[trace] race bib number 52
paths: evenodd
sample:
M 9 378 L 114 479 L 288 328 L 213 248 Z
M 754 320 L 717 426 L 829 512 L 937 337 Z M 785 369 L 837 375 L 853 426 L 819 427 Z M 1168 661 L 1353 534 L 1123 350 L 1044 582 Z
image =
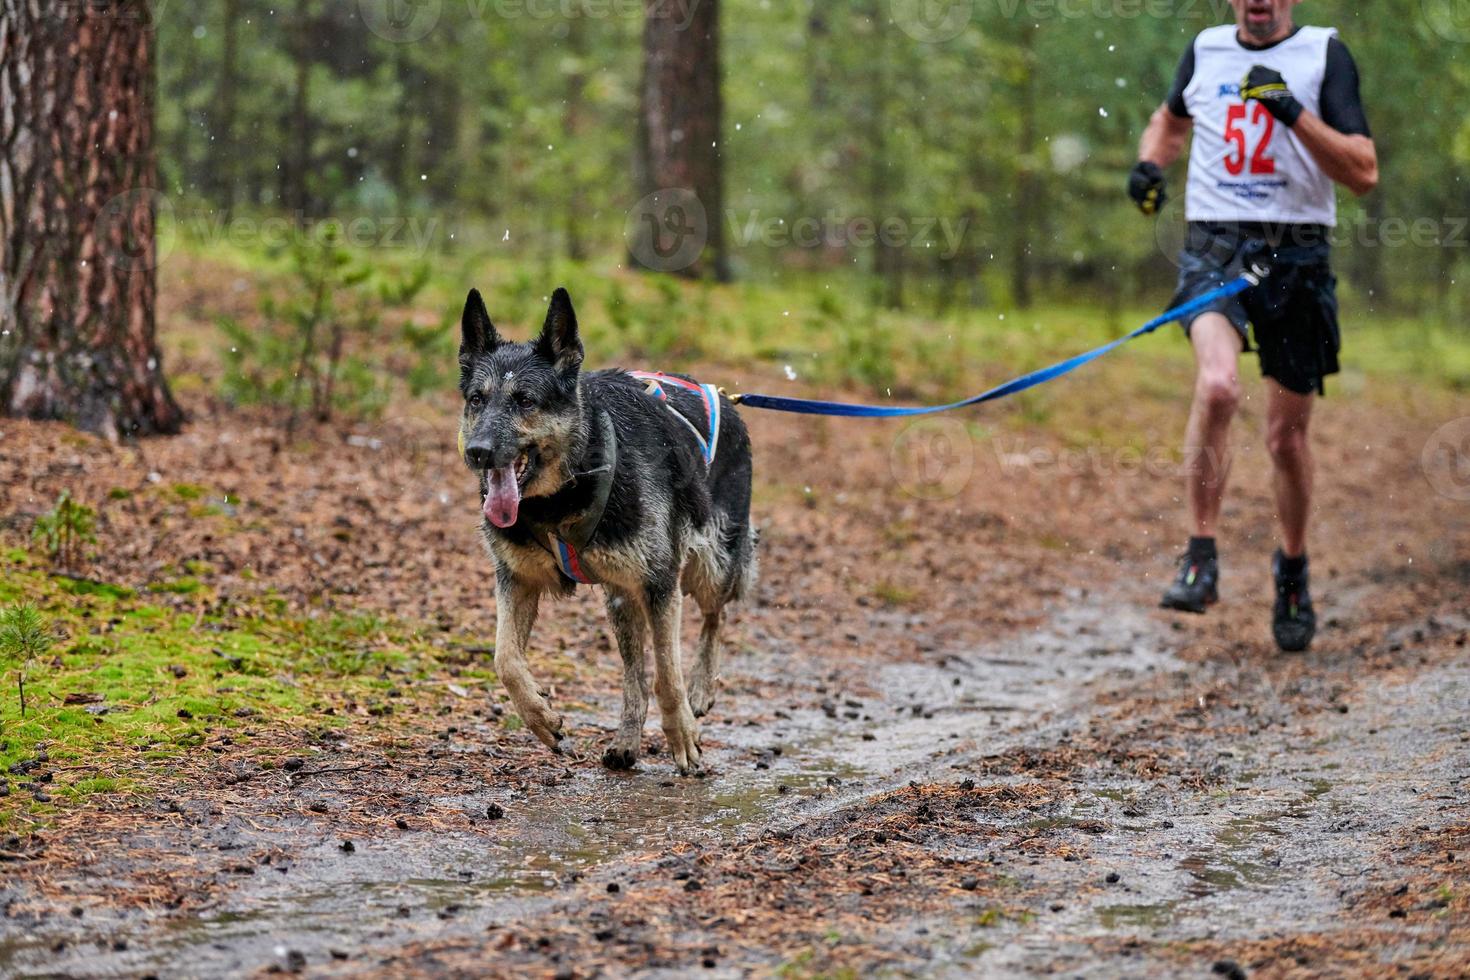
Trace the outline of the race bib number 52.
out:
M 1241 176 L 1249 167 L 1249 173 L 1255 175 L 1270 175 L 1276 172 L 1274 157 L 1270 153 L 1270 146 L 1275 127 L 1275 119 L 1261 102 L 1229 104 L 1224 134 L 1227 144 L 1233 144 L 1233 149 L 1225 155 L 1223 162 L 1228 175 Z

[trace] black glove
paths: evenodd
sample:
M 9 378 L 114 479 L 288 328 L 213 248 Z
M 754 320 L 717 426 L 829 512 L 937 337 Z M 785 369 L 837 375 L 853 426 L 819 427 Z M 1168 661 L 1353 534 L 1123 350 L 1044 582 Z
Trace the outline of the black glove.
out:
M 1262 65 L 1255 65 L 1241 83 L 1241 96 L 1243 100 L 1257 99 L 1276 119 L 1289 127 L 1294 126 L 1305 107 L 1291 94 L 1280 72 Z
M 1166 187 L 1166 179 L 1161 169 L 1151 161 L 1141 160 L 1135 164 L 1129 176 L 1128 193 L 1145 215 L 1154 215 L 1161 209 L 1167 200 Z

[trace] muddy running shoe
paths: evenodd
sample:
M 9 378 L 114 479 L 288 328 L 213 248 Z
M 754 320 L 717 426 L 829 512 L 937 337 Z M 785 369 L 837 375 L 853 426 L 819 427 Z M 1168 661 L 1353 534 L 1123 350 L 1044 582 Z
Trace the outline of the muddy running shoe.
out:
M 1163 608 L 1201 614 L 1206 611 L 1207 606 L 1218 601 L 1218 562 L 1213 539 L 1191 538 L 1188 550 L 1180 557 L 1180 569 L 1176 580 L 1164 594 L 1161 604 Z
M 1316 631 L 1316 619 L 1309 591 L 1308 561 L 1305 555 L 1293 562 L 1278 549 L 1273 558 L 1273 575 L 1275 580 L 1276 596 L 1273 614 L 1273 635 L 1280 649 L 1287 652 L 1303 652 L 1310 644 Z

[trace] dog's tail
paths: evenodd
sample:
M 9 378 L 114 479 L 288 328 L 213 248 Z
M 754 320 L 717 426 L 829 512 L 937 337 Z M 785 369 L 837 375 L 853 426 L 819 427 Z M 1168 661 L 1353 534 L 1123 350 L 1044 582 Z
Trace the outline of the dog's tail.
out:
M 733 550 L 734 556 L 729 593 L 731 601 L 742 601 L 753 592 L 758 578 L 759 564 L 757 549 L 759 541 L 759 529 L 752 523 Z

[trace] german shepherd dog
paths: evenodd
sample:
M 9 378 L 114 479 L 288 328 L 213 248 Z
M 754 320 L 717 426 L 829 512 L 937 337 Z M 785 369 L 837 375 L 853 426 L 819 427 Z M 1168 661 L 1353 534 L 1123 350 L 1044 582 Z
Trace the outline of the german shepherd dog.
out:
M 756 533 L 750 521 L 752 462 L 748 433 L 729 400 L 676 375 L 645 381 L 621 370 L 581 371 L 584 350 L 569 294 L 559 287 L 552 296 L 542 331 L 536 340 L 516 344 L 500 337 L 477 290 L 469 293 L 463 313 L 459 367 L 464 406 L 459 437 L 464 462 L 479 477 L 483 516 L 481 530 L 496 573 L 497 623 L 494 666 L 524 724 L 553 751 L 559 751 L 563 723 L 535 686 L 524 656 L 542 595 L 568 596 L 579 582 L 601 584 L 623 665 L 622 723 L 602 759 L 609 769 L 630 769 L 639 757 L 649 695 L 645 665 L 645 637 L 652 636 L 655 692 L 670 753 L 680 773 L 690 773 L 701 762 L 697 719 L 712 708 L 720 673 L 720 633 L 726 605 L 748 594 L 756 576 Z M 698 654 L 686 678 L 680 644 L 682 594 L 692 594 L 704 616 Z

